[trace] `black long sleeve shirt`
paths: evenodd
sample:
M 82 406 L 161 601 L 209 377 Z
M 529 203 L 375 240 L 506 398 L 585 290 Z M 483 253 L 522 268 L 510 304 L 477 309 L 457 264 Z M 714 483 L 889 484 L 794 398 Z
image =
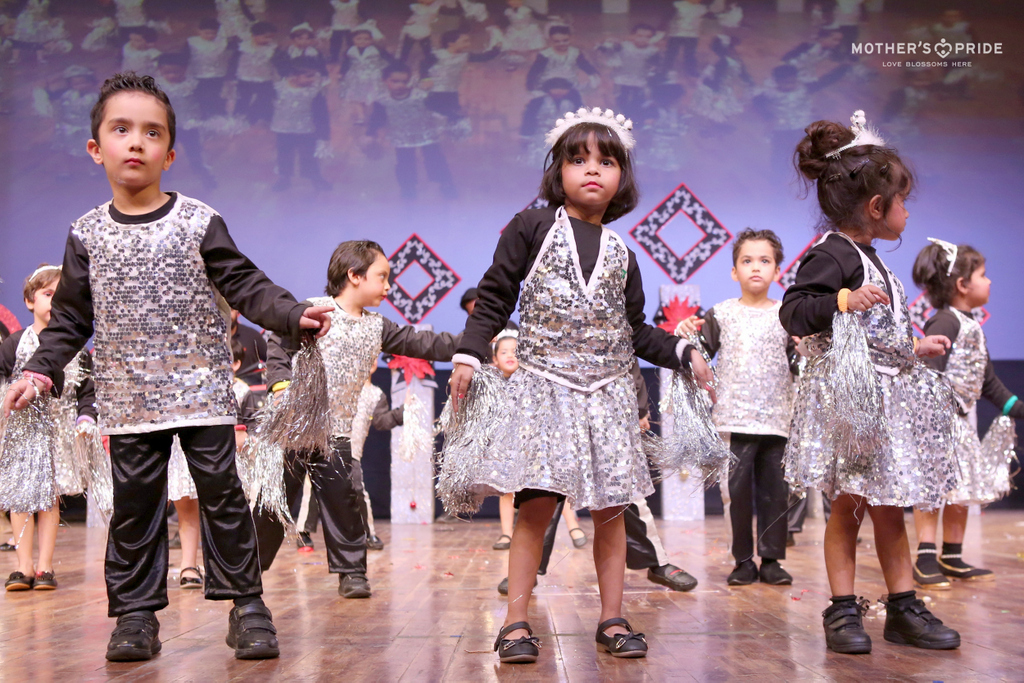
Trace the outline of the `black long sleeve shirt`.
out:
M 556 209 L 545 208 L 527 210 L 516 215 L 504 230 L 499 240 L 492 263 L 478 285 L 479 298 L 468 321 L 459 353 L 470 354 L 482 362 L 490 361 L 490 341 L 506 324 L 516 307 L 522 283 L 540 252 L 544 240 L 555 221 Z M 678 338 L 646 323 L 644 312 L 645 299 L 640 271 L 633 251 L 629 250 L 625 292 L 626 316 L 632 329 L 632 341 L 636 355 L 652 364 L 677 370 L 682 364 L 676 353 Z M 600 250 L 601 227 L 570 217 L 583 277 L 588 281 L 593 273 Z M 683 358 L 688 359 L 688 353 L 684 351 Z
M 1016 394 L 1006 387 L 996 374 L 991 359 L 987 357 L 981 396 L 991 402 L 1001 411 L 1008 400 Z M 960 330 L 960 323 L 955 314 L 947 309 L 941 309 L 926 321 L 924 328 L 925 335 L 945 335 L 952 343 L 956 340 Z M 943 355 L 924 359 L 925 363 L 939 372 L 945 372 L 949 359 L 949 353 Z M 1015 419 L 1024 419 L 1024 402 L 1016 401 L 1008 414 Z M 970 312 L 964 311 L 968 316 Z
M 780 312 L 780 320 L 784 328 L 792 335 L 802 337 L 831 329 L 833 317 L 838 309 L 837 293 L 844 288 L 854 290 L 862 286 L 865 280 L 864 268 L 858 249 L 866 255 L 882 273 L 885 279 L 886 291 L 893 306 L 893 290 L 883 263 L 872 246 L 856 243 L 856 247 L 840 235 L 832 235 L 823 242 L 808 250 L 801 262 L 794 284 L 786 290 Z
M 231 307 L 241 312 L 243 316 L 265 328 L 286 334 L 297 341 L 300 319 L 306 307 L 298 303 L 288 291 L 276 285 L 237 248 L 222 218 L 215 214 L 211 219 L 200 247 L 207 276 Z M 94 319 L 89 270 L 89 252 L 72 230 L 67 241 L 60 282 L 53 297 L 50 324 L 40 333 L 40 347 L 26 365 L 26 369 L 52 378 L 57 396 L 63 388 L 63 369 L 92 336 Z M 170 197 L 163 206 L 147 214 L 127 216 L 110 205 L 109 210 L 112 220 L 124 224 L 144 224 L 162 219 L 174 209 L 177 197 L 175 193 L 167 193 Z
M 87 354 L 83 358 L 85 377 L 77 388 L 76 397 L 77 413 L 78 417 L 86 416 L 96 420 L 98 415 L 95 403 L 95 385 L 91 373 L 91 356 Z M 11 375 L 16 364 L 17 348 L 26 329 L 22 329 L 6 338 L 0 345 L 0 383 L 17 379 Z

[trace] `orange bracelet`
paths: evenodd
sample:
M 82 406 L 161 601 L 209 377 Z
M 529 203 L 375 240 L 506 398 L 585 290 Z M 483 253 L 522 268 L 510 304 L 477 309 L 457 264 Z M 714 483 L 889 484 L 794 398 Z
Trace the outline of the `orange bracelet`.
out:
M 838 293 L 837 298 L 838 310 L 841 312 L 848 312 L 848 297 L 852 291 L 847 288 L 842 288 Z

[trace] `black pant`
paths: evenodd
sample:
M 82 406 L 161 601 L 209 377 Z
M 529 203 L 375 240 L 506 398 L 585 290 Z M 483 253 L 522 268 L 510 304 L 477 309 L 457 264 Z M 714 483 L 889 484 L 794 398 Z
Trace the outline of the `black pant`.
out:
M 339 57 L 350 43 L 351 30 L 334 30 L 331 34 L 329 48 L 330 61 L 335 62 L 339 61 Z
M 754 544 L 752 532 L 752 518 L 756 501 L 758 539 L 758 554 L 763 559 L 784 559 L 787 533 L 788 485 L 784 478 L 782 461 L 787 439 L 779 436 L 732 433 L 730 447 L 739 460 L 729 471 L 730 514 L 733 538 L 732 551 L 737 563 L 753 558 Z
M 235 436 L 232 424 L 202 427 L 191 427 L 140 434 L 114 435 L 110 437 L 114 506 L 108 534 L 105 569 L 108 598 L 108 616 L 113 617 L 140 610 L 157 611 L 167 606 L 168 536 L 166 519 L 167 497 L 167 470 L 174 433 L 178 436 L 199 496 L 202 543 L 206 568 L 205 594 L 207 599 L 228 599 L 261 595 L 262 587 L 253 522 L 235 466 Z
M 812 492 L 808 492 L 803 498 L 795 499 L 791 494 L 788 516 L 788 532 L 793 533 L 802 533 L 804 522 L 806 518 L 810 495 L 816 495 Z M 826 524 L 830 516 L 831 510 L 831 501 L 825 494 L 821 494 L 822 498 L 824 516 Z
M 225 78 L 220 77 L 212 78 L 198 78 L 195 93 L 196 100 L 199 106 L 202 118 L 207 119 L 219 115 L 224 115 L 226 111 L 225 101 L 221 96 Z
M 434 143 L 421 147 L 396 147 L 396 175 L 402 197 L 407 198 L 416 198 L 417 172 L 416 149 L 422 150 L 424 164 L 429 178 L 440 184 L 442 193 L 445 197 L 451 197 L 455 195 L 454 181 L 444 153 L 438 143 Z
M 627 539 L 626 564 L 629 569 L 646 569 L 660 566 L 655 547 L 649 538 L 647 526 L 640 517 L 638 509 L 634 503 L 625 508 L 623 514 Z M 559 522 L 564 508 L 565 501 L 563 497 L 558 502 L 551 521 L 545 533 L 541 562 L 538 571 L 539 575 L 546 575 L 553 548 Z
M 312 180 L 322 180 L 320 169 L 315 157 L 316 141 L 315 134 L 311 133 L 300 134 L 290 133 L 277 133 L 278 170 L 279 176 L 283 179 L 291 179 L 294 174 L 296 157 L 298 157 L 299 168 L 302 176 Z
M 273 81 L 263 82 L 252 82 L 239 80 L 237 84 L 237 98 L 234 113 L 239 116 L 245 116 L 250 123 L 254 124 L 261 120 L 268 121 L 272 119 L 275 94 Z
M 639 86 L 617 85 L 616 104 L 619 112 L 632 119 L 639 120 L 643 113 L 643 107 L 646 100 L 646 93 L 644 88 Z
M 686 74 L 690 76 L 697 76 L 698 72 L 696 55 L 699 39 L 696 37 L 669 37 L 667 40 L 662 72 L 667 72 L 673 68 L 678 56 L 680 49 L 683 53 L 684 69 Z
M 417 44 L 419 45 L 424 59 L 432 53 L 432 45 L 430 36 L 422 39 L 415 39 L 405 34 L 402 39 L 398 61 L 404 63 L 408 64 L 408 57 L 410 56 L 413 46 Z
M 466 117 L 461 109 L 458 92 L 428 92 L 425 102 L 426 107 L 431 110 L 443 115 L 447 118 L 449 123 L 453 123 Z
M 332 451 L 326 459 L 319 453 L 313 453 L 308 464 L 294 454 L 289 454 L 290 461 L 285 468 L 285 483 L 287 499 L 292 510 L 297 507 L 296 501 L 301 501 L 303 474 L 308 471 L 312 491 L 318 503 L 326 543 L 329 572 L 341 574 L 366 574 L 366 531 L 360 510 L 365 508 L 361 464 L 352 458 L 350 439 L 336 437 L 332 442 Z M 259 562 L 264 571 L 269 569 L 284 539 L 284 527 L 261 508 L 255 515 L 256 531 L 259 542 Z

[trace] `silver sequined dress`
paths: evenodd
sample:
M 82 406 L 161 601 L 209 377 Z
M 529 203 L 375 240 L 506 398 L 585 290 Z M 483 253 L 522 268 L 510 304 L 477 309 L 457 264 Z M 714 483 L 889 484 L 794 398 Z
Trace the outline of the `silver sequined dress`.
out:
M 970 415 L 975 411 L 977 402 L 981 395 L 988 357 L 985 335 L 978 321 L 958 310 L 949 308 L 960 324 L 960 330 L 949 351 L 946 367 L 943 375 L 952 387 L 962 411 L 958 418 L 962 424 L 957 452 L 961 475 L 959 485 L 949 496 L 949 502 L 966 505 L 990 503 L 1004 497 L 1011 489 L 1010 463 L 1002 449 L 986 448 L 979 439 L 977 428 L 970 423 Z
M 66 367 L 66 383 L 62 398 L 57 399 L 47 394 L 39 397 L 26 409 L 14 412 L 8 418 L 0 444 L 0 510 L 27 513 L 51 509 L 58 495 L 74 495 L 82 493 L 88 480 L 88 463 L 80 462 L 73 449 L 77 416 L 77 389 L 86 376 L 81 351 Z M 32 328 L 27 328 L 19 340 L 12 377 L 19 377 L 24 366 L 39 346 L 38 336 Z
M 836 429 L 831 409 L 833 404 L 827 356 L 817 355 L 808 359 L 794 406 L 793 424 L 784 459 L 786 479 L 796 491 L 820 490 L 833 499 L 842 493 L 864 496 L 871 505 L 939 507 L 957 484 L 958 470 L 954 455 L 955 433 L 949 392 L 935 373 L 916 359 L 906 296 L 901 282 L 887 269 L 888 279 L 892 286 L 892 306 L 877 304 L 867 311 L 854 314 L 867 337 L 868 350 L 876 371 L 884 410 L 884 423 L 878 429 L 889 431 L 888 443 L 881 453 L 868 458 L 857 453 L 856 445 L 834 443 Z M 886 281 L 879 269 L 850 241 L 862 259 L 865 282 L 886 291 Z M 831 345 L 831 330 L 806 339 L 805 346 L 813 352 L 822 353 Z M 850 239 L 841 233 L 827 233 L 822 239 Z
M 507 421 L 496 427 L 484 462 L 475 465 L 477 493 L 497 493 L 539 488 L 567 495 L 575 509 L 601 509 L 627 504 L 651 494 L 653 487 L 641 441 L 636 395 L 629 369 L 634 359 L 630 326 L 626 318 L 624 293 L 629 252 L 619 235 L 602 227 L 600 254 L 589 282 L 584 282 L 571 224 L 564 209 L 559 209 L 531 270 L 524 281 L 520 302 L 519 369 L 507 382 L 507 401 L 513 408 Z

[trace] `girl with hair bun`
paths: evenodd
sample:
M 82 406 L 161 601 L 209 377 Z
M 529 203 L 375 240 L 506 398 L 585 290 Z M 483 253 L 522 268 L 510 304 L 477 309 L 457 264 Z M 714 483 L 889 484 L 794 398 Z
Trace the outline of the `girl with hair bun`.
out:
M 914 571 L 915 582 L 923 588 L 945 590 L 951 587 L 949 579 L 981 580 L 994 578 L 993 571 L 968 565 L 960 556 L 968 517 L 968 505 L 992 503 L 1010 492 L 1012 481 L 1010 467 L 1015 439 L 1013 420 L 1024 418 L 1024 406 L 995 374 L 981 326 L 971 314 L 971 310 L 988 303 L 990 282 L 986 275 L 984 257 L 972 247 L 932 239 L 916 258 L 913 270 L 914 283 L 923 289 L 936 312 L 924 325 L 925 334 L 942 334 L 953 341 L 949 354 L 927 359 L 927 364 L 942 374 L 955 393 L 962 427 L 961 440 L 957 447 L 961 476 L 959 486 L 949 494 L 943 512 L 943 551 L 937 558 L 936 537 L 940 510 L 915 509 L 914 515 L 919 545 Z M 1003 412 L 990 427 L 984 441 L 979 440 L 976 425 L 976 404 L 980 397 L 986 398 Z
M 884 637 L 887 641 L 929 649 L 959 648 L 960 635 L 935 618 L 915 593 L 903 507 L 937 508 L 955 486 L 957 467 L 953 458 L 955 414 L 950 391 L 936 374 L 916 359 L 944 354 L 951 342 L 939 334 L 914 340 L 903 286 L 877 255 L 873 240 L 900 241 L 909 215 L 903 204 L 915 185 L 911 169 L 865 123 L 863 112 L 857 111 L 849 128 L 831 121 L 812 122 L 796 149 L 795 162 L 809 189 L 814 186 L 823 217 L 819 226 L 824 235 L 803 259 L 794 284 L 786 291 L 779 317 L 789 334 L 802 337 L 801 348 L 809 358 L 794 409 L 792 429 L 784 460 L 787 480 L 796 491 L 821 490 L 833 501 L 824 541 L 825 562 L 833 598 L 822 615 L 827 647 L 836 652 L 856 654 L 870 653 L 871 641 L 862 624 L 866 602 L 858 601 L 854 592 L 857 535 L 865 512 L 872 517 L 877 552 L 888 591 Z

